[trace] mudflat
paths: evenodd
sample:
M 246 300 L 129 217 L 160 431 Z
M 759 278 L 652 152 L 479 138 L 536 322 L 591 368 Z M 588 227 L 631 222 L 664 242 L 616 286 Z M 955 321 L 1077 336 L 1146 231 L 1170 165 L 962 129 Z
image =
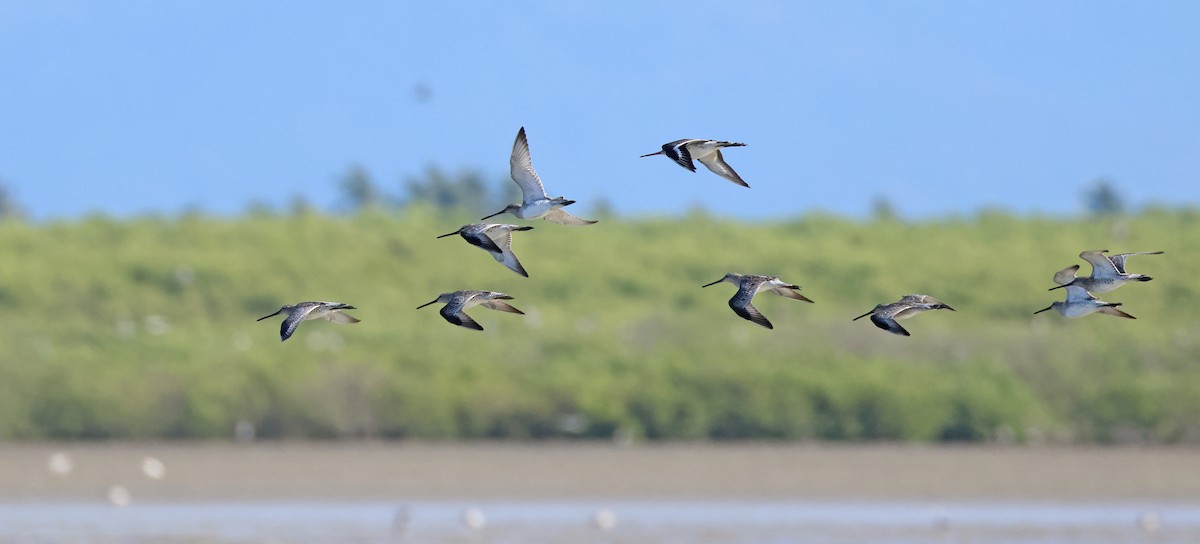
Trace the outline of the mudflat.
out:
M 985 500 L 1195 501 L 1200 498 L 1200 449 L 1150 448 L 769 444 L 760 443 L 631 445 L 584 443 L 425 443 L 335 442 L 325 443 L 261 442 L 252 444 L 179 442 L 175 443 L 0 443 L 0 501 L 97 499 L 112 485 L 125 486 L 142 501 L 315 500 L 336 501 L 418 499 L 640 499 Z M 72 464 L 70 471 L 59 475 L 48 469 L 48 461 L 53 453 L 65 452 Z M 165 465 L 165 476 L 155 480 L 142 472 L 142 461 L 151 456 Z

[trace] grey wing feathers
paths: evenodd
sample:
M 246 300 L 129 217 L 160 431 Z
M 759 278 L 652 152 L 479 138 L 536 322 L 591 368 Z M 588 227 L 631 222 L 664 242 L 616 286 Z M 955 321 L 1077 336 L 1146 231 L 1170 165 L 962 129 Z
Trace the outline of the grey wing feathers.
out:
M 281 341 L 285 341 L 292 336 L 300 324 L 305 318 L 316 306 L 308 306 L 303 308 L 297 308 L 290 312 L 287 318 L 282 322 L 280 331 Z
M 339 311 L 331 312 L 324 316 L 324 318 L 332 322 L 344 324 L 351 324 L 360 322 L 361 320 L 346 314 Z
M 911 336 L 909 332 L 894 319 L 880 314 L 881 313 L 871 314 L 870 319 L 877 327 L 898 335 L 907 336 Z
M 697 159 L 711 171 L 716 174 L 737 184 L 746 187 L 750 187 L 724 160 L 721 152 L 718 148 L 713 153 Z
M 1101 313 L 1117 317 L 1121 317 L 1131 319 L 1136 319 L 1136 317 L 1122 311 L 1113 306 L 1106 306 L 1108 307 L 1103 307 L 1098 310 Z
M 528 274 L 516 256 L 511 250 L 511 235 L 505 235 L 506 240 L 501 246 L 501 251 L 491 253 L 494 258 L 508 268 L 525 277 L 528 277 Z
M 760 284 L 752 284 L 749 282 L 743 282 L 738 291 L 729 301 L 730 308 L 738 315 L 757 324 L 769 329 L 773 329 L 771 322 L 756 308 L 752 305 L 752 301 Z
M 444 319 L 453 324 L 467 328 L 482 331 L 483 327 L 476 322 L 469 316 L 463 312 L 461 304 L 456 305 L 451 302 L 438 311 Z
M 517 135 L 510 160 L 510 173 L 513 179 L 523 191 L 523 201 L 527 202 L 539 198 L 547 198 L 543 185 L 532 164 L 528 143 L 523 126 Z
M 744 306 L 736 306 L 731 303 L 730 306 L 736 314 L 743 318 L 769 329 L 773 329 L 772 323 L 755 307 L 751 303 Z
M 799 286 L 788 286 L 786 287 L 777 287 L 770 289 L 773 293 L 784 297 L 809 302 L 814 302 L 798 292 Z
M 1058 285 L 1062 286 L 1071 284 L 1076 278 L 1076 274 L 1080 267 L 1080 265 L 1073 265 L 1059 271 L 1054 274 L 1053 281 Z
M 560 208 L 557 208 L 547 213 L 543 218 L 550 222 L 563 225 L 587 225 L 596 223 L 598 221 L 582 219 L 571 215 Z
M 501 300 L 490 300 L 480 304 L 483 306 L 495 310 L 511 313 L 520 314 L 525 314 L 522 311 Z
M 490 233 L 484 232 L 479 232 L 477 233 L 473 233 L 469 236 L 465 237 L 470 243 L 488 251 L 491 253 L 501 252 L 502 250 L 500 246 L 497 242 L 498 237 L 493 237 Z
M 1128 257 L 1138 255 L 1155 255 L 1165 253 L 1162 251 L 1157 251 L 1153 252 L 1136 252 L 1119 254 L 1110 256 L 1109 259 L 1121 274 L 1126 274 L 1125 266 L 1125 262 Z
M 1092 275 L 1094 277 L 1115 275 L 1120 273 L 1117 266 L 1109 257 L 1103 254 L 1108 250 L 1096 250 L 1092 251 L 1085 251 L 1080 253 L 1079 257 L 1091 264 L 1093 268 Z

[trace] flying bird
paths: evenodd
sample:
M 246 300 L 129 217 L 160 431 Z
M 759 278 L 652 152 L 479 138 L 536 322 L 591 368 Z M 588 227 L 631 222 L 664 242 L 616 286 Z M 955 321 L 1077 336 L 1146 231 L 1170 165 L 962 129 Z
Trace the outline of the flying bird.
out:
M 1052 290 L 1072 286 L 1079 286 L 1092 293 L 1108 293 L 1127 283 L 1136 281 L 1141 282 L 1151 281 L 1152 277 L 1142 274 L 1126 274 L 1125 263 L 1128 257 L 1138 255 L 1156 255 L 1164 253 L 1163 251 L 1126 253 L 1114 255 L 1104 255 L 1109 250 L 1093 250 L 1081 252 L 1078 256 L 1093 265 L 1091 276 L 1077 277 L 1076 273 L 1081 265 L 1074 265 L 1057 272 L 1054 276 L 1054 281 L 1059 285 L 1048 290 Z
M 707 287 L 724 282 L 732 283 L 738 286 L 738 290 L 728 303 L 731 309 L 738 315 L 768 329 L 773 329 L 773 325 L 757 308 L 752 305 L 752 299 L 760 292 L 766 291 L 789 298 L 813 303 L 814 302 L 798 292 L 799 286 L 784 282 L 776 276 L 760 275 L 744 275 L 736 273 L 728 273 L 722 278 L 701 287 Z
M 645 157 L 660 155 L 665 155 L 686 169 L 695 172 L 696 168 L 693 159 L 702 163 L 712 172 L 737 184 L 749 188 L 748 184 L 725 162 L 720 149 L 726 147 L 746 146 L 742 143 L 699 139 L 681 139 L 662 145 L 660 151 L 640 156 Z
M 581 219 L 571 215 L 560 208 L 576 202 L 561 196 L 550 198 L 545 191 L 542 183 L 532 164 L 525 129 L 521 127 L 515 140 L 510 160 L 510 175 L 522 191 L 523 199 L 521 204 L 510 204 L 502 210 L 480 219 L 484 220 L 508 212 L 522 219 L 531 220 L 542 218 L 550 222 L 567 225 L 584 225 L 593 224 L 598 221 Z
M 357 307 L 337 302 L 311 301 L 307 302 L 301 302 L 294 305 L 285 305 L 275 312 L 257 319 L 258 322 L 285 312 L 287 316 L 281 325 L 280 332 L 281 341 L 285 341 L 291 337 L 302 321 L 323 318 L 332 322 L 345 324 L 358 323 L 360 320 L 343 313 L 342 310 L 351 310 Z
M 533 226 L 522 226 L 507 224 L 471 224 L 462 226 L 457 231 L 438 236 L 437 238 L 442 238 L 458 234 L 469 243 L 489 252 L 495 260 L 522 276 L 529 277 L 527 273 L 511 249 L 512 237 L 511 232 L 533 230 Z
M 897 322 L 901 319 L 905 319 L 926 311 L 941 309 L 955 310 L 944 303 L 931 296 L 919 294 L 904 295 L 898 302 L 887 304 L 877 304 L 874 309 L 855 318 L 851 321 L 860 319 L 869 315 L 873 323 L 879 328 L 898 335 L 910 336 L 909 332 Z
M 1054 309 L 1066 318 L 1078 318 L 1098 312 L 1113 316 L 1131 319 L 1137 318 L 1116 308 L 1123 303 L 1108 303 L 1097 298 L 1082 287 L 1074 285 L 1063 286 L 1067 291 L 1067 297 L 1065 301 L 1054 301 L 1051 306 L 1034 312 L 1035 314 Z
M 484 290 L 461 290 L 441 294 L 434 300 L 417 307 L 417 309 L 436 303 L 442 303 L 446 304 L 439 312 L 443 318 L 452 324 L 480 331 L 485 329 L 465 313 L 465 309 L 478 305 L 495 310 L 518 314 L 525 313 L 503 301 L 513 299 L 513 297 L 504 293 Z

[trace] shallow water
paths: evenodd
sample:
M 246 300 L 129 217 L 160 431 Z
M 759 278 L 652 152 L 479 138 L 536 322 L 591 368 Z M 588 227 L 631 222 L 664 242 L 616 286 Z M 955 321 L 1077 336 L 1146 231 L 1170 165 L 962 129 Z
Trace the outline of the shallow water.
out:
M 97 502 L 41 502 L 0 504 L 0 542 L 37 543 L 177 543 L 314 543 L 321 542 L 520 543 L 537 542 L 769 544 L 849 542 L 891 544 L 926 542 L 969 542 L 975 544 L 1075 542 L 1097 544 L 1122 542 L 1200 543 L 1200 503 L 1000 502 L 742 501 L 703 500 L 451 501 L 402 502 L 297 501 L 293 502 L 148 502 L 119 507 Z M 477 508 L 486 521 L 480 530 L 463 526 L 464 511 Z M 611 512 L 616 524 L 607 530 L 595 526 L 596 514 L 604 509 Z M 1156 519 L 1157 529 L 1148 527 Z

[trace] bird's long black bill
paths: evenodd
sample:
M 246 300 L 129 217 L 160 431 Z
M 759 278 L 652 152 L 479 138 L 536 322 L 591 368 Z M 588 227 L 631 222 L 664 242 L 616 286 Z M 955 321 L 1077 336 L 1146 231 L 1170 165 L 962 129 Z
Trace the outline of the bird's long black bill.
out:
M 279 314 L 282 311 L 278 311 L 276 312 L 259 318 L 255 321 L 261 321 Z
M 1067 287 L 1067 285 L 1060 285 L 1058 286 L 1047 289 L 1049 291 L 1061 288 Z
M 484 220 L 500 215 L 506 212 L 508 210 L 506 209 L 500 211 L 484 217 L 479 220 Z
M 460 231 L 457 231 L 438 236 L 435 238 L 442 238 L 459 234 Z
M 875 309 L 865 313 L 859 316 L 852 319 L 852 321 L 854 321 L 870 315 L 874 313 Z
M 1034 315 L 1050 310 L 1054 307 L 1052 306 L 1034 312 Z
M 715 285 L 720 283 L 724 281 L 724 278 L 701 286 L 702 288 L 707 287 Z
M 429 302 L 421 305 L 416 308 L 416 309 L 420 309 L 435 303 L 437 302 L 437 299 L 434 300 Z
M 639 157 L 641 158 L 663 154 L 664 152 L 660 150 L 656 152 L 648 154 L 642 155 Z

